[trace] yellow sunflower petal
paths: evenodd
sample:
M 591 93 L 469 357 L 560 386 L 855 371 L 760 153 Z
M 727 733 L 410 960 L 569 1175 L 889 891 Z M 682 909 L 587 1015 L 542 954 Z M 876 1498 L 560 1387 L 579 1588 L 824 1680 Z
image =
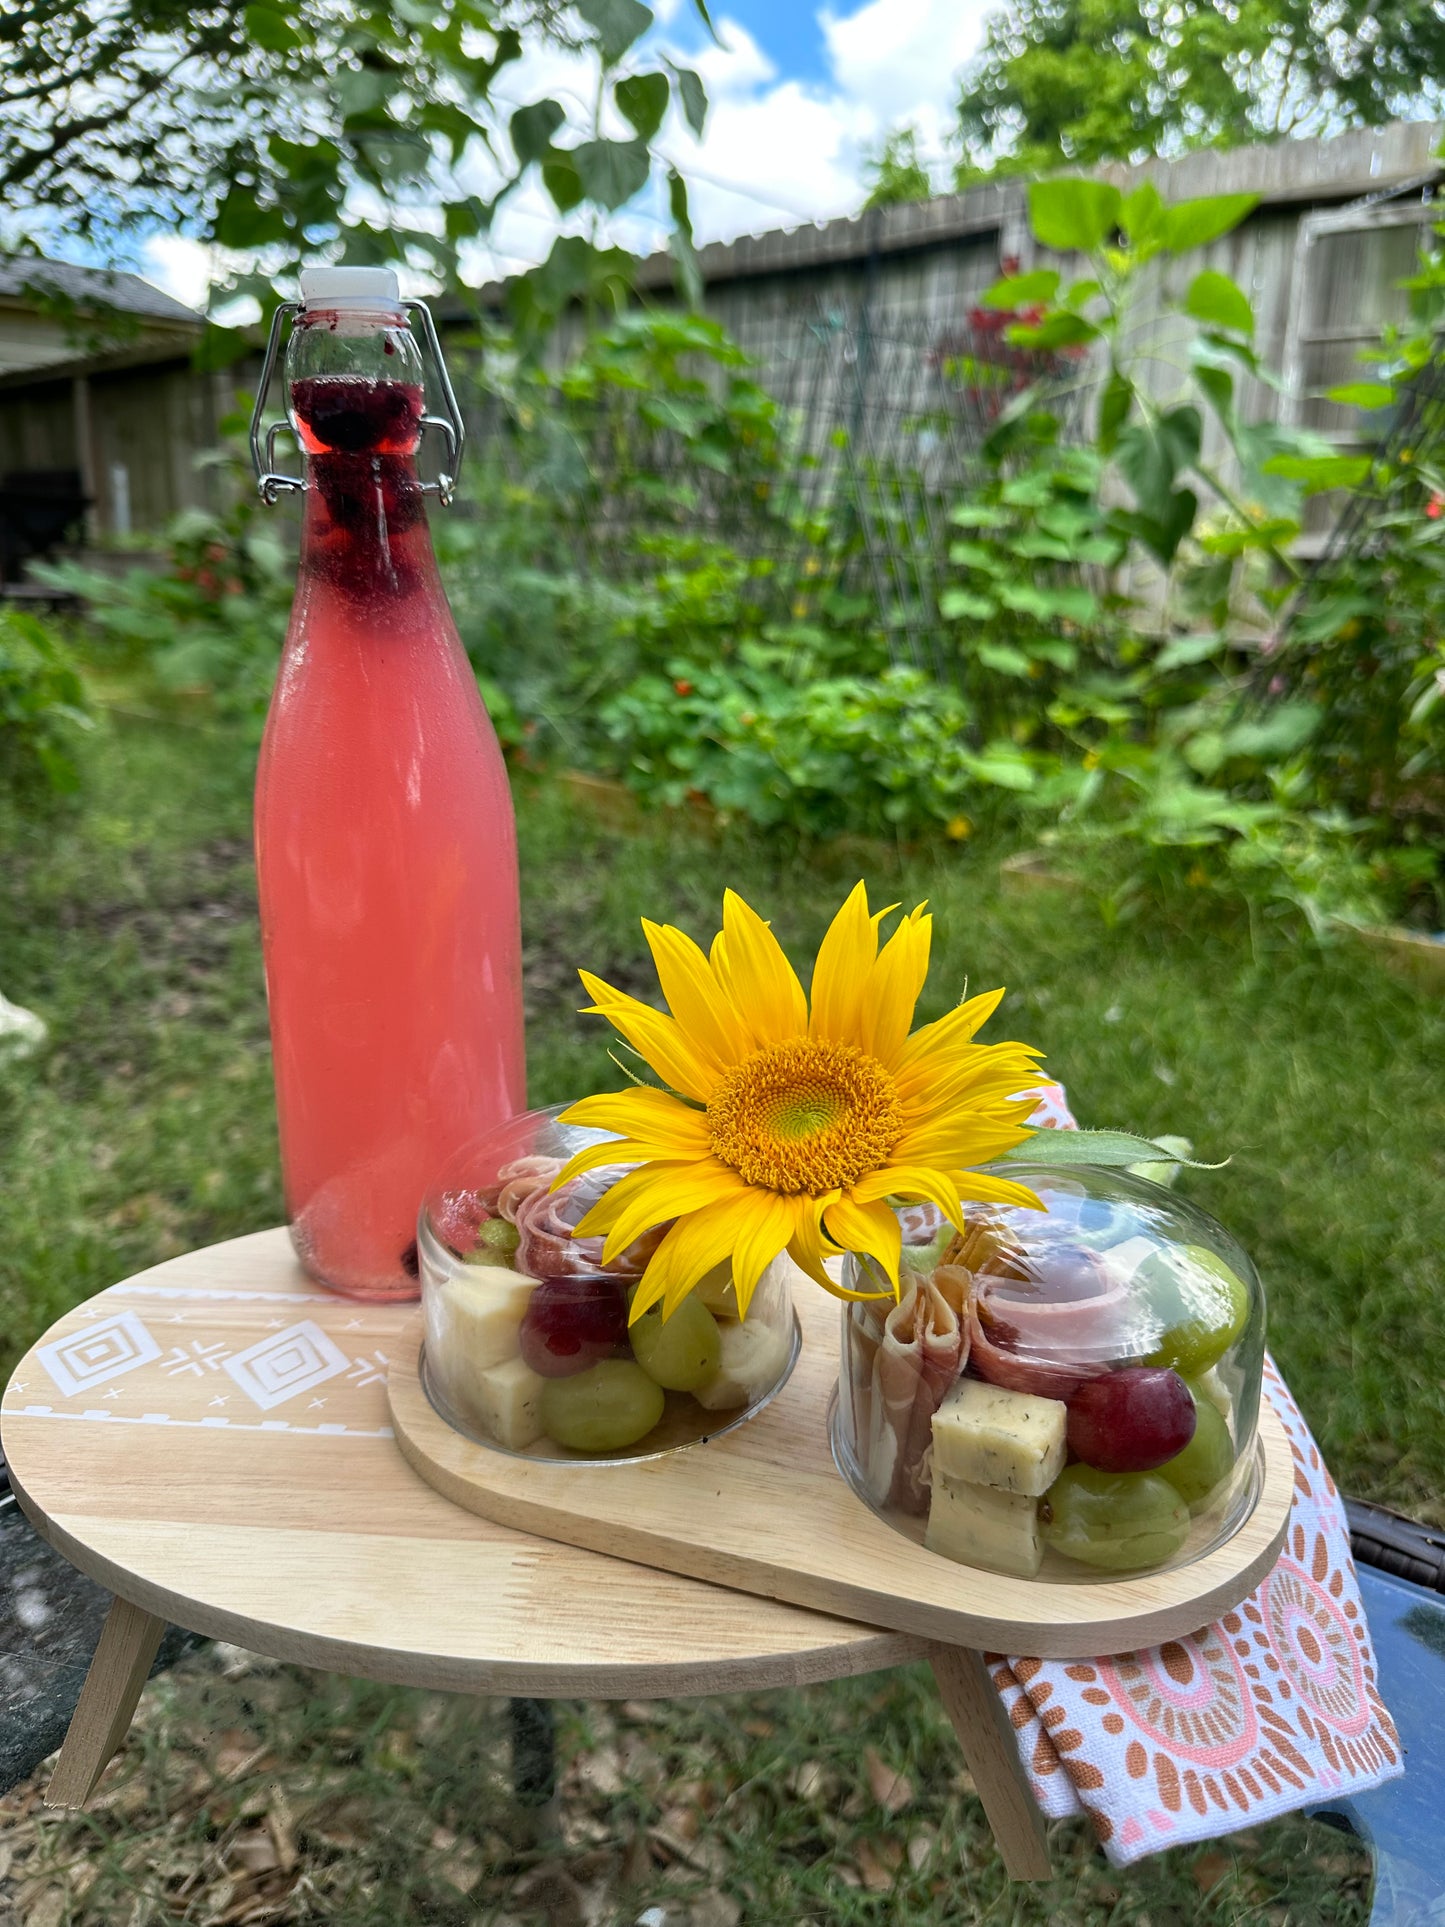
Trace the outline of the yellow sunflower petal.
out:
M 1039 1072 L 1032 1058 L 1003 1046 L 987 1047 L 970 1047 L 951 1066 L 945 1058 L 926 1075 L 896 1080 L 901 1107 L 910 1125 L 964 1106 L 988 1104 L 1015 1099 Z M 1030 1106 L 1037 1102 L 1030 1096 Z
M 641 1085 L 625 1091 L 602 1094 L 578 1100 L 559 1115 L 561 1123 L 587 1126 L 662 1143 L 675 1143 L 674 1157 L 706 1154 L 708 1139 L 704 1114 L 680 1101 L 671 1093 Z
M 732 1251 L 732 1277 L 740 1315 L 745 1317 L 756 1285 L 769 1264 L 786 1248 L 795 1231 L 800 1205 L 811 1201 L 754 1193 L 754 1208 Z
M 934 1203 L 960 1232 L 964 1227 L 958 1186 L 946 1171 L 923 1165 L 890 1165 L 866 1177 L 851 1187 L 851 1195 L 857 1203 L 864 1204 L 894 1196 L 906 1199 L 922 1199 Z
M 1006 993 L 1001 988 L 966 1001 L 932 1023 L 922 1027 L 910 1036 L 901 1055 L 898 1068 L 901 1072 L 921 1060 L 930 1059 L 936 1052 L 969 1042 L 997 1008 Z
M 828 1235 L 845 1249 L 874 1256 L 897 1293 L 901 1246 L 901 1230 L 895 1212 L 882 1202 L 858 1203 L 845 1194 L 829 1205 L 824 1213 Z
M 634 1295 L 629 1322 L 634 1323 L 655 1304 L 662 1302 L 664 1319 L 671 1314 L 706 1273 L 729 1257 L 747 1226 L 754 1202 L 750 1196 L 723 1199 L 679 1219 L 659 1244 Z
M 704 1103 L 718 1080 L 715 1072 L 701 1059 L 676 1021 L 582 971 L 578 973 L 593 1001 L 588 1014 L 602 1014 L 673 1090 Z
M 721 990 L 707 957 L 692 939 L 674 927 L 654 924 L 644 918 L 642 926 L 657 971 L 659 983 L 670 1010 L 694 1050 L 720 1072 L 728 1070 L 753 1048 L 750 1034 L 736 1007 Z
M 951 1174 L 958 1187 L 961 1196 L 974 1201 L 1002 1203 L 1042 1211 L 1048 1209 L 1029 1187 L 1016 1181 L 974 1171 L 961 1171 Z
M 921 903 L 899 926 L 879 954 L 873 968 L 858 1043 L 891 1071 L 903 1048 L 928 971 L 932 920 Z
M 602 1257 L 609 1264 L 645 1231 L 669 1219 L 678 1218 L 729 1197 L 739 1196 L 747 1189 L 736 1174 L 712 1158 L 693 1164 L 650 1163 L 617 1182 L 577 1225 L 577 1235 L 608 1234 Z
M 824 1267 L 824 1257 L 837 1256 L 837 1247 L 824 1237 L 821 1220 L 822 1210 L 833 1194 L 829 1194 L 826 1198 L 816 1199 L 805 1196 L 799 1199 L 800 1208 L 794 1232 L 788 1246 L 789 1254 L 804 1272 L 827 1290 L 832 1291 L 834 1286 Z
M 820 946 L 812 977 L 810 1033 L 814 1038 L 836 1043 L 857 1044 L 860 1035 L 870 979 L 877 953 L 877 924 L 868 909 L 865 883 L 859 882 L 838 912 Z
M 692 1161 L 692 1154 L 680 1153 L 675 1146 L 634 1138 L 618 1138 L 584 1148 L 573 1154 L 555 1178 L 550 1188 L 555 1192 L 575 1177 L 591 1170 L 613 1166 L 639 1165 L 653 1161 L 673 1162 Z M 705 1147 L 696 1156 L 709 1155 Z
M 755 1045 L 760 1047 L 807 1035 L 807 1001 L 796 974 L 768 924 L 736 893 L 729 889 L 724 895 L 723 930 L 712 948 L 713 968 L 743 1023 L 749 1026 Z

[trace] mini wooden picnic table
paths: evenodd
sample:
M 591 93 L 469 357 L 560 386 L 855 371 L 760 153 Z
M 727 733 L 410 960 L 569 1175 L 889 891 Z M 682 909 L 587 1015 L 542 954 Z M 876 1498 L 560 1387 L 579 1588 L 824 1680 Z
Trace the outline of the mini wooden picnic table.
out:
M 456 1507 L 420 1480 L 397 1450 L 388 1421 L 385 1375 L 416 1308 L 356 1303 L 321 1291 L 298 1266 L 285 1231 L 274 1229 L 176 1258 L 114 1286 L 64 1316 L 21 1361 L 0 1404 L 11 1481 L 31 1522 L 65 1557 L 115 1596 L 46 1796 L 50 1805 L 81 1808 L 125 1735 L 167 1620 L 290 1663 L 434 1690 L 536 1697 L 652 1698 L 796 1686 L 928 1660 L 1010 1875 L 1027 1880 L 1050 1876 L 1045 1828 L 982 1654 L 790 1606 L 510 1530 Z

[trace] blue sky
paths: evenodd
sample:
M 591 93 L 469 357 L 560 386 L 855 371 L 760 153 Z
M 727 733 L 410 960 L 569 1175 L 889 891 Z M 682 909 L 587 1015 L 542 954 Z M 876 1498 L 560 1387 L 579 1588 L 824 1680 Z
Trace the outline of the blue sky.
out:
M 724 12 L 750 35 L 781 73 L 805 81 L 823 83 L 830 77 L 818 10 L 800 0 L 734 0 Z

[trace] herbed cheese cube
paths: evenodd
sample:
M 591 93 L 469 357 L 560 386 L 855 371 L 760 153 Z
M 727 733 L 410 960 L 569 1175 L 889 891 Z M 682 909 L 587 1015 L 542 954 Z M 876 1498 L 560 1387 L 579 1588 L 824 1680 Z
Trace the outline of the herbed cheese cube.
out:
M 1065 1465 L 1067 1408 L 1063 1402 L 1010 1390 L 968 1378 L 959 1379 L 932 1420 L 934 1475 L 1035 1497 L 1043 1495 Z
M 1043 1553 L 1036 1498 L 1030 1496 L 962 1482 L 939 1474 L 935 1465 L 925 1546 L 930 1550 L 960 1562 L 1032 1578 L 1039 1570 Z
M 518 1355 L 481 1373 L 472 1383 L 469 1402 L 486 1431 L 503 1446 L 514 1451 L 524 1451 L 542 1436 L 544 1430 L 540 1414 L 541 1395 L 546 1382 Z

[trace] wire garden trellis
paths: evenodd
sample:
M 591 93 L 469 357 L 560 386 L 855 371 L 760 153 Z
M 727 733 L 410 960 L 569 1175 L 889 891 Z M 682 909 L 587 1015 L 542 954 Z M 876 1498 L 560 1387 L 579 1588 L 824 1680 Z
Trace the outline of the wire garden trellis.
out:
M 574 566 L 592 578 L 623 586 L 650 577 L 682 538 L 696 543 L 699 557 L 718 546 L 747 560 L 744 592 L 760 624 L 788 625 L 868 610 L 895 660 L 946 673 L 937 601 L 947 573 L 951 506 L 980 472 L 982 446 L 1004 407 L 1025 389 L 1043 384 L 1056 411 L 1071 413 L 1083 392 L 1077 365 L 1013 346 L 1006 337 L 1013 314 L 972 306 L 948 322 L 873 323 L 865 307 L 859 314 L 821 308 L 749 330 L 747 375 L 764 397 L 753 439 L 727 447 L 698 436 L 690 405 L 621 385 L 577 399 L 559 376 L 539 403 L 519 406 L 515 395 L 480 393 L 467 414 L 483 465 L 502 486 L 529 491 L 558 517 Z

